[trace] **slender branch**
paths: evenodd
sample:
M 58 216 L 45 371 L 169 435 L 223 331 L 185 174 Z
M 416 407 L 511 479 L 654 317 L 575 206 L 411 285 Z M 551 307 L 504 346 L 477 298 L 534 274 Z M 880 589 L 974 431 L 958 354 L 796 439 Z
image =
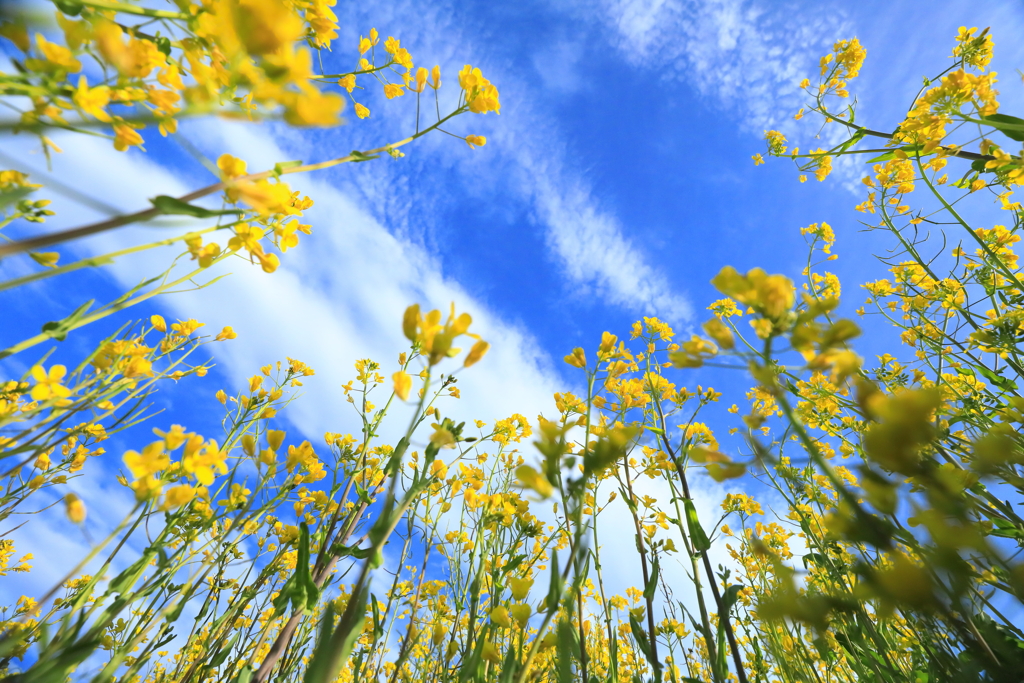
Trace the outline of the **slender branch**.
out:
M 177 198 L 181 202 L 188 203 L 222 190 L 233 183 L 258 181 L 274 176 L 322 170 L 344 163 L 364 160 L 366 156 L 384 153 L 401 147 L 437 128 L 446 121 L 463 112 L 463 109 L 458 109 L 428 128 L 397 142 L 363 152 L 357 152 L 331 160 L 284 169 L 263 171 L 233 179 L 229 182 L 222 181 L 209 185 Z M 147 221 L 163 214 L 156 206 L 147 209 L 76 228 L 9 243 L 0 247 L 0 260 L 8 256 L 102 233 L 134 223 Z

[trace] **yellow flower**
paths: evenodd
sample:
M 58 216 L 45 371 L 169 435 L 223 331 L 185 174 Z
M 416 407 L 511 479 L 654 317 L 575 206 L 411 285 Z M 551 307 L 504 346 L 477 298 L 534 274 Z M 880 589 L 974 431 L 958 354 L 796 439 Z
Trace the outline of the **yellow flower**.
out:
M 759 153 L 754 155 L 753 154 L 752 158 L 755 164 L 755 166 L 764 164 L 765 163 L 761 154 Z
M 421 67 L 417 69 L 415 77 L 415 85 L 410 86 L 410 90 L 421 94 L 424 91 L 429 73 L 427 69 Z
M 36 34 L 36 40 L 39 50 L 45 58 L 45 63 L 38 60 L 26 60 L 34 68 L 41 68 L 49 71 L 62 70 L 71 73 L 76 73 L 81 70 L 81 63 L 68 48 L 48 41 L 40 34 Z
M 473 318 L 466 312 L 456 316 L 453 302 L 447 321 L 442 326 L 440 310 L 433 310 L 423 316 L 417 303 L 411 306 L 405 312 L 403 322 L 403 331 L 409 340 L 420 345 L 421 350 L 428 358 L 429 365 L 435 365 L 444 358 L 456 355 L 460 350 L 452 347 L 452 342 L 461 335 L 466 334 Z
M 460 85 L 465 92 L 466 101 L 471 112 L 476 113 L 500 112 L 499 94 L 496 87 L 483 77 L 479 68 L 474 68 L 470 65 L 466 65 L 458 75 Z
M 507 608 L 503 606 L 498 606 L 491 610 L 490 615 L 491 622 L 502 628 L 507 628 L 511 626 L 511 622 Z
M 580 347 L 573 349 L 573 353 L 564 357 L 564 361 L 568 364 L 581 369 L 586 367 L 586 362 L 585 351 Z
M 153 315 L 150 319 L 151 324 L 154 329 L 162 333 L 166 333 L 167 329 L 165 320 L 162 316 L 158 315 Z
M 404 95 L 404 86 L 401 85 L 388 83 L 384 85 L 384 93 L 387 99 L 392 99 Z
M 132 483 L 130 487 L 135 493 L 137 500 L 142 501 L 152 498 L 159 494 L 162 489 L 163 483 L 151 475 L 148 475 L 141 478 Z
M 515 473 L 521 487 L 530 489 L 534 491 L 543 498 L 547 498 L 553 492 L 553 488 L 550 482 L 541 474 L 528 465 L 522 465 L 517 468 Z
M 487 82 L 482 76 L 479 68 L 474 68 L 470 65 L 466 65 L 458 74 L 459 83 L 461 88 L 466 91 L 470 91 L 474 88 Z
M 479 361 L 486 353 L 490 347 L 489 343 L 483 340 L 477 340 L 474 344 L 469 353 L 468 353 L 464 362 L 464 367 L 470 367 Z
M 79 497 L 73 493 L 69 493 L 65 497 L 66 514 L 71 521 L 77 524 L 81 524 L 86 519 L 86 508 L 83 501 Z
M 482 650 L 482 658 L 492 663 L 497 664 L 502 661 L 502 657 L 496 646 L 489 640 L 484 643 Z
M 183 506 L 194 498 L 196 493 L 195 488 L 187 484 L 175 486 L 167 490 L 162 507 L 163 510 L 171 510 Z
M 66 399 L 72 392 L 62 384 L 66 371 L 66 367 L 62 365 L 53 365 L 48 372 L 41 366 L 37 365 L 32 368 L 30 373 L 36 383 L 31 392 L 31 397 L 36 401 L 56 400 L 58 405 L 70 403 Z
M 213 483 L 216 471 L 222 474 L 227 474 L 226 454 L 220 450 L 216 441 L 212 439 L 207 442 L 199 435 L 193 434 L 186 443 L 181 460 L 181 467 L 186 473 L 193 474 L 198 482 L 204 486 L 208 486 Z
M 170 457 L 165 452 L 165 442 L 161 440 L 152 443 L 145 447 L 141 453 L 132 450 L 126 451 L 122 459 L 134 477 L 138 479 L 154 474 L 167 468 L 170 464 Z
M 104 122 L 110 122 L 111 118 L 105 109 L 110 100 L 110 88 L 104 85 L 88 88 L 86 77 L 83 75 L 79 77 L 78 86 L 72 98 L 76 106 L 83 111 L 93 116 L 98 120 Z
M 211 243 L 204 246 L 202 240 L 201 236 L 193 235 L 185 238 L 185 242 L 191 255 L 193 260 L 198 260 L 199 267 L 204 268 L 209 267 L 220 254 L 221 250 L 220 246 L 215 243 Z
M 215 341 L 229 340 L 237 339 L 237 335 L 231 326 L 225 326 L 220 333 L 216 336 Z
M 293 215 L 299 212 L 293 207 L 290 187 L 284 183 L 270 183 L 266 178 L 255 182 L 237 182 L 229 190 L 228 195 L 232 202 L 240 199 L 264 216 L 275 214 L 284 214 Z
M 511 577 L 509 580 L 511 592 L 514 599 L 519 600 L 524 600 L 527 596 L 534 583 L 534 580 L 529 578 L 523 578 Z
M 366 107 L 359 103 L 355 103 L 354 107 L 357 117 L 364 119 L 370 116 L 370 110 Z
M 135 356 L 128 362 L 123 371 L 124 377 L 130 379 L 137 377 L 149 376 L 153 375 L 151 362 L 146 358 Z
M 152 430 L 156 435 L 164 438 L 165 449 L 172 451 L 176 449 L 184 443 L 188 437 L 181 425 L 173 424 L 169 430 L 165 432 L 159 429 Z
M 746 275 L 742 275 L 730 266 L 725 266 L 711 282 L 718 290 L 743 304 L 759 310 L 767 318 L 774 321 L 779 319 L 791 309 L 795 301 L 795 289 L 791 280 L 783 275 L 769 275 L 760 268 L 751 269 Z
M 237 158 L 229 154 L 223 154 L 218 158 L 217 165 L 222 173 L 222 179 L 229 179 L 247 175 L 247 165 L 245 161 Z
M 765 131 L 764 135 L 769 147 L 769 152 L 773 155 L 781 155 L 786 153 L 787 148 L 785 144 L 787 139 L 778 131 L 772 130 L 770 131 Z
M 60 257 L 59 252 L 29 252 L 29 256 L 40 265 L 50 268 L 56 268 Z
M 305 15 L 306 20 L 313 30 L 317 45 L 321 47 L 330 47 L 331 40 L 337 38 L 337 17 L 329 6 L 336 5 L 336 0 L 313 0 Z
M 407 400 L 412 384 L 412 379 L 410 375 L 403 371 L 397 371 L 392 377 L 394 385 L 394 392 L 396 396 L 403 401 Z
M 315 126 L 324 127 L 337 125 L 340 121 L 339 113 L 344 105 L 344 101 L 341 96 L 335 93 L 322 93 L 314 88 L 310 88 L 295 97 L 286 109 L 284 119 L 289 123 L 296 126 Z
M 144 141 L 142 137 L 132 127 L 127 124 L 122 123 L 113 125 L 115 136 L 114 148 L 118 151 L 124 151 L 133 146 L 141 146 Z
M 483 146 L 486 144 L 487 140 L 485 136 L 473 135 L 467 135 L 465 139 L 468 145 L 472 148 Z
M 446 479 L 448 469 L 446 464 L 440 460 L 435 460 L 431 463 L 430 470 L 430 475 L 440 480 Z
M 532 613 L 532 609 L 530 605 L 525 603 L 512 605 L 509 610 L 512 616 L 522 629 L 525 627 Z

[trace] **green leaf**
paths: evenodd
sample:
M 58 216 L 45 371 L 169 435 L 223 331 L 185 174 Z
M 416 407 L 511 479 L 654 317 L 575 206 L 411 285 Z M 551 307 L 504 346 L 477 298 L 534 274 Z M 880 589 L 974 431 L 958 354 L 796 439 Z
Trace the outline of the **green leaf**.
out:
M 709 540 L 700 524 L 692 499 L 684 499 L 684 506 L 687 522 L 687 526 L 691 542 L 695 551 L 699 553 L 707 551 L 711 545 Z
M 844 152 L 865 137 L 867 130 L 862 128 L 857 130 L 838 150 L 840 152 Z
M 811 552 L 801 558 L 806 569 L 810 569 L 810 563 L 813 563 L 819 566 L 825 566 L 827 559 L 823 554 Z
M 340 544 L 336 544 L 332 550 L 333 554 L 340 558 L 350 556 L 359 559 L 365 559 L 371 556 L 373 549 L 372 547 L 362 548 L 355 546 L 347 546 Z
M 1024 120 L 1013 116 L 998 113 L 985 117 L 981 119 L 987 124 L 997 129 L 1011 139 L 1020 142 L 1024 142 Z
M 556 645 L 557 653 L 557 662 L 556 667 L 558 683 L 573 683 L 574 680 L 572 671 L 575 654 L 573 644 L 573 630 L 571 626 L 565 619 L 558 621 L 557 628 L 557 641 Z
M 240 631 L 236 631 L 233 636 L 224 647 L 220 649 L 207 665 L 210 670 L 215 669 L 223 663 L 233 648 L 239 637 Z
M 551 576 L 548 593 L 545 602 L 545 611 L 556 611 L 558 608 L 558 604 L 561 598 L 563 587 L 561 574 L 559 570 L 557 552 L 553 552 L 551 560 Z
M 716 645 L 717 645 L 716 654 L 716 658 L 713 664 L 716 674 L 715 679 L 719 681 L 726 681 L 728 673 L 728 664 L 727 655 L 728 649 L 726 643 L 725 624 L 725 620 L 720 618 L 718 623 Z
M 149 565 L 154 553 L 144 553 L 142 557 L 119 574 L 108 584 L 107 591 L 108 595 L 116 593 L 123 594 L 127 592 Z
M 869 160 L 865 163 L 872 163 L 891 160 L 896 158 L 895 152 L 898 150 L 892 150 L 894 151 L 886 152 Z M 915 144 L 911 145 L 907 145 L 897 148 L 911 156 L 915 153 L 923 149 L 923 145 L 919 144 Z
M 305 672 L 304 683 L 328 683 L 335 680 L 339 672 L 349 657 L 356 641 L 361 633 L 365 619 L 366 604 L 369 593 L 365 586 L 359 586 L 357 592 L 349 599 L 356 601 L 354 605 L 350 604 L 346 612 L 353 615 L 351 622 L 339 624 L 337 630 L 333 629 L 333 611 L 329 606 L 321 623 L 321 630 L 316 647 Z
M 250 683 L 254 673 L 252 666 L 246 663 L 241 669 L 235 679 L 234 683 Z M 330 611 L 330 604 L 328 604 L 328 611 Z
M 80 306 L 68 316 L 62 320 L 58 321 L 52 321 L 45 323 L 42 327 L 42 333 L 58 341 L 64 341 L 69 331 L 82 319 L 94 302 L 96 300 L 89 300 Z
M 201 207 L 189 204 L 176 198 L 164 195 L 160 195 L 150 200 L 154 207 L 159 210 L 161 214 L 176 215 L 186 215 L 198 218 L 207 218 L 225 215 L 238 215 L 244 212 L 240 210 L 211 210 Z
M 1024 529 L 1019 528 L 1018 526 L 1007 520 L 993 516 L 992 521 L 994 522 L 995 528 L 988 533 L 993 536 L 1016 539 L 1019 540 L 1024 540 Z
M 376 643 L 383 635 L 383 627 L 378 600 L 376 599 L 375 595 L 371 594 L 370 599 L 373 621 L 373 642 Z
M 650 578 L 645 587 L 643 594 L 644 598 L 649 601 L 652 600 L 658 584 L 660 568 L 659 563 L 659 558 L 655 557 Z
M 739 584 L 733 584 L 728 587 L 723 596 L 723 607 L 727 615 L 738 600 L 738 596 L 744 587 Z
M 77 16 L 82 12 L 84 7 L 82 3 L 75 0 L 54 0 L 54 5 L 64 14 L 70 16 Z
M 310 572 L 309 529 L 307 524 L 304 522 L 300 524 L 300 533 L 295 573 L 285 582 L 273 604 L 276 613 L 283 613 L 291 603 L 292 610 L 301 610 L 307 614 L 311 613 L 319 600 L 319 591 L 314 582 Z
M 368 155 L 361 152 L 357 150 L 353 150 L 350 154 L 354 159 L 355 162 L 363 162 L 373 160 L 379 158 L 379 155 Z
M 487 628 L 478 636 L 474 648 L 469 657 L 465 658 L 459 672 L 459 679 L 460 683 L 467 683 L 472 679 L 478 679 L 482 661 L 483 647 L 486 642 Z
M 630 626 L 631 632 L 639 648 L 647 660 L 653 664 L 653 657 L 648 637 L 646 633 L 634 615 L 630 611 Z
M 503 575 L 506 575 L 513 571 L 526 559 L 527 555 L 517 555 L 511 560 L 503 566 L 501 570 Z
M 983 365 L 977 366 L 977 371 L 982 374 L 983 377 L 999 388 L 1010 391 L 1015 391 L 1017 387 L 1016 383 L 1009 379 L 1000 375 Z

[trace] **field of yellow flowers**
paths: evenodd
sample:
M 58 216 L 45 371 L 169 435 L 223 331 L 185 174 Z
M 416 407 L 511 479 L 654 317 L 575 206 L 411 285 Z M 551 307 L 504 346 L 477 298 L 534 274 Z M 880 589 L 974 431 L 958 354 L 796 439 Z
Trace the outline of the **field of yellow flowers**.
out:
M 840 156 L 865 161 L 863 224 L 885 234 L 891 248 L 859 314 L 894 327 L 902 343 L 872 364 L 855 351 L 863 323 L 838 316 L 841 282 L 827 270 L 836 238 L 827 222 L 806 226 L 807 265 L 802 273 L 739 272 L 726 264 L 712 282 L 720 293 L 699 333 L 684 337 L 653 316 L 565 355 L 586 394 L 555 393 L 556 419 L 458 423 L 441 415 L 463 367 L 468 372 L 489 351 L 467 312 L 408 309 L 400 322 L 409 348 L 379 350 L 391 363 L 360 360 L 342 395 L 361 415 L 361 431 L 299 442 L 276 419 L 314 369 L 293 358 L 259 368 L 233 393 L 219 392 L 224 433 L 200 435 L 174 424 L 174 413 L 150 420 L 145 400 L 173 381 L 199 382 L 209 369 L 199 349 L 234 339 L 231 327 L 207 334 L 198 320 L 131 319 L 131 307 L 187 285 L 217 262 L 234 257 L 272 274 L 311 231 L 301 218 L 314 201 L 289 187 L 290 176 L 390 155 L 438 131 L 483 148 L 487 139 L 445 130 L 452 118 L 500 112 L 499 88 L 473 66 L 420 68 L 399 40 L 370 29 L 357 45 L 338 45 L 334 0 L 51 0 L 59 30 L 44 37 L 32 13 L 0 13 L 0 39 L 17 54 L 0 78 L 0 136 L 34 136 L 45 155 L 60 152 L 48 134 L 56 130 L 106 138 L 119 152 L 173 131 L 184 116 L 280 120 L 291 126 L 336 126 L 343 109 L 373 122 L 359 94 L 372 87 L 417 109 L 409 136 L 338 158 L 255 169 L 227 153 L 215 161 L 220 181 L 181 196 L 156 196 L 143 211 L 50 232 L 45 187 L 18 170 L 0 170 L 0 227 L 21 226 L 0 243 L 0 259 L 23 262 L 22 275 L 0 282 L 2 292 L 112 262 L 172 244 L 181 254 L 165 271 L 99 305 L 87 305 L 0 352 L 0 359 L 21 359 L 28 372 L 0 381 L 0 578 L 44 564 L 63 577 L 40 596 L 0 595 L 0 682 L 252 683 L 301 681 L 631 683 L 701 681 L 1023 681 L 1024 504 L 1024 284 L 1015 251 L 1024 217 L 1014 192 L 1024 181 L 1024 120 L 998 110 L 990 31 L 964 27 L 952 42 L 953 64 L 924 84 L 899 128 L 887 133 L 857 124 L 849 90 L 867 54 L 857 39 L 840 40 L 802 87 L 810 104 L 797 114 L 846 130 L 836 147 L 801 150 L 772 130 L 754 164 L 775 156 L 822 181 Z M 95 457 L 118 463 L 136 504 L 84 557 L 28 557 L 9 536 L 34 522 L 47 494 L 79 525 L 101 501 L 65 491 Z M 689 370 L 703 365 L 750 376 L 747 408 L 733 407 L 746 448 L 725 454 L 700 412 L 722 396 L 710 387 L 687 388 Z M 66 264 L 56 247 L 66 242 L 169 216 L 202 220 L 207 227 Z M 610 595 L 602 571 L 602 514 L 616 498 L 628 509 L 642 585 Z M 715 519 L 697 514 L 690 483 L 701 470 L 718 482 L 752 477 L 787 506 L 773 511 L 746 494 L 726 494 Z M 47 362 L 51 343 L 112 315 L 125 324 L 71 365 Z M 124 452 L 106 451 L 103 441 L 149 418 L 155 437 Z M 352 71 L 327 75 L 313 66 L 321 49 L 351 52 Z M 981 228 L 969 220 L 972 203 L 997 200 L 1004 224 Z M 635 491 L 639 479 L 658 479 L 673 492 L 668 507 Z M 670 585 L 660 568 L 673 561 L 686 568 L 692 587 Z M 399 557 L 394 574 L 380 574 L 385 548 Z M 409 423 L 392 425 L 398 404 L 414 408 Z M 442 111 L 439 90 L 458 92 L 456 107 Z M 713 563 L 711 548 L 724 547 L 730 563 Z M 203 197 L 220 198 L 217 211 L 194 203 Z

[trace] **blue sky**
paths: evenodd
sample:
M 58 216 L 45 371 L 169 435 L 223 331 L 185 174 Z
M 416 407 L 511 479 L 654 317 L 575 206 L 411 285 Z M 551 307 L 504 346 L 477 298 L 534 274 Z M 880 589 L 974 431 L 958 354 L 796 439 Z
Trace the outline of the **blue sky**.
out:
M 848 289 L 883 275 L 871 255 L 885 246 L 881 236 L 858 233 L 858 168 L 841 167 L 825 183 L 798 183 L 792 165 L 776 160 L 755 168 L 750 155 L 763 151 L 762 130 L 779 127 L 806 149 L 818 122 L 791 118 L 802 103 L 796 85 L 838 39 L 857 36 L 868 50 L 867 62 L 851 89 L 859 98 L 858 120 L 882 131 L 896 126 L 924 77 L 946 67 L 958 26 L 993 27 L 1004 112 L 1024 111 L 1018 69 L 1024 68 L 1024 7 L 1018 2 L 758 2 L 749 0 L 528 2 L 349 3 L 336 9 L 342 28 L 327 61 L 329 69 L 355 66 L 357 38 L 372 28 L 400 38 L 420 67 L 439 63 L 450 95 L 462 64 L 476 65 L 501 90 L 502 114 L 460 116 L 452 130 L 488 136 L 488 146 L 474 151 L 451 137 L 434 134 L 406 148 L 406 158 L 347 165 L 290 182 L 318 202 L 307 215 L 315 233 L 283 257 L 281 270 L 269 276 L 236 260 L 228 263 L 232 276 L 201 292 L 172 295 L 89 328 L 57 350 L 68 359 L 129 319 L 154 313 L 236 327 L 240 339 L 214 348 L 215 373 L 163 395 L 174 422 L 217 435 L 216 389 L 237 387 L 262 364 L 289 356 L 306 361 L 318 371 L 286 416 L 294 433 L 317 442 L 324 431 L 348 432 L 356 426 L 339 392 L 357 358 L 370 357 L 390 363 L 403 348 L 400 315 L 409 303 L 470 311 L 493 351 L 461 380 L 462 402 L 444 412 L 485 419 L 553 412 L 551 392 L 579 388 L 580 380 L 560 359 L 576 345 L 593 350 L 605 329 L 626 336 L 634 319 L 654 315 L 668 319 L 682 335 L 708 317 L 704 307 L 718 296 L 708 282 L 726 263 L 743 270 L 756 266 L 798 278 L 807 256 L 798 228 L 822 220 L 835 226 L 841 258 L 832 265 Z M 258 170 L 289 159 L 322 160 L 399 139 L 411 130 L 414 105 L 409 96 L 389 103 L 373 89 L 359 98 L 374 115 L 333 130 L 309 131 L 211 121 L 185 122 L 180 133 L 211 158 L 230 151 Z M 181 194 L 212 181 L 212 176 L 179 147 L 148 132 L 148 153 L 117 153 L 92 139 L 56 137 L 66 152 L 54 159 L 53 176 L 125 210 L 141 208 L 145 196 Z M 4 317 L 0 348 L 15 342 L 87 298 L 108 298 L 174 256 L 162 251 L 47 286 L 0 294 Z M 714 386 L 725 393 L 719 416 L 724 433 L 727 405 L 743 402 L 746 378 L 704 370 L 678 377 L 679 384 Z M 153 239 L 154 228 L 133 228 L 65 247 L 64 260 Z M 99 215 L 54 195 L 58 215 L 46 224 L 51 229 L 81 224 Z M 41 170 L 45 165 L 28 139 L 5 139 L 0 150 Z M 55 526 L 52 536 L 24 537 L 24 552 L 46 543 L 77 549 L 83 541 Z M 120 461 L 114 458 L 73 486 L 95 487 Z M 6 375 L 17 375 L 34 359 L 31 352 L 0 365 Z M 702 491 L 706 511 L 720 500 L 724 489 L 707 482 Z M 22 268 L 11 260 L 0 263 L 0 278 L 12 277 Z M 95 510 L 95 524 L 111 520 L 122 506 L 111 503 L 112 511 Z

